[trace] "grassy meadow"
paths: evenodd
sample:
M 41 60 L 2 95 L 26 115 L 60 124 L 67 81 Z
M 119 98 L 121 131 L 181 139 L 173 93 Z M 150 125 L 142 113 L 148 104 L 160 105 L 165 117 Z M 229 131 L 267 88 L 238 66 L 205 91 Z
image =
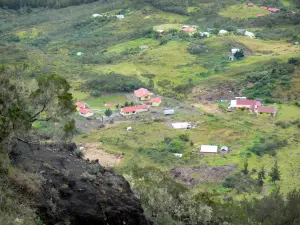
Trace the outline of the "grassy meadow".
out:
M 268 11 L 261 9 L 257 6 L 249 7 L 244 3 L 230 4 L 206 18 L 202 11 L 206 7 L 213 7 L 212 11 L 218 9 L 213 3 L 205 3 L 189 7 L 186 15 L 162 11 L 149 6 L 134 9 L 127 5 L 109 3 L 105 4 L 96 3 L 59 9 L 45 9 L 41 11 L 33 9 L 33 13 L 20 15 L 13 11 L 0 10 L 0 17 L 3 21 L 0 48 L 4 53 L 1 62 L 10 65 L 25 62 L 30 65 L 27 72 L 30 79 L 45 73 L 56 73 L 62 75 L 70 82 L 74 99 L 87 102 L 93 110 L 102 113 L 105 109 L 105 104 L 124 104 L 127 100 L 124 93 L 103 93 L 98 97 L 92 97 L 92 90 L 83 90 L 82 86 L 86 81 L 109 74 L 115 73 L 125 76 L 131 76 L 146 83 L 150 80 L 146 77 L 153 76 L 155 94 L 165 93 L 177 86 L 190 84 L 188 94 L 176 96 L 174 92 L 167 97 L 178 99 L 170 105 L 176 109 L 176 115 L 156 122 L 151 113 L 140 114 L 138 120 L 115 122 L 102 129 L 80 134 L 73 140 L 77 142 L 97 143 L 106 151 L 118 154 L 124 152 L 125 156 L 116 169 L 122 174 L 130 164 L 136 164 L 142 167 L 155 167 L 168 175 L 171 169 L 177 167 L 221 166 L 234 164 L 243 169 L 244 159 L 248 157 L 249 169 L 258 170 L 263 164 L 268 172 L 277 158 L 283 180 L 276 182 L 284 193 L 300 185 L 297 175 L 300 171 L 299 162 L 300 147 L 297 140 L 300 134 L 300 130 L 295 124 L 283 129 L 275 123 L 279 121 L 293 121 L 300 118 L 300 108 L 292 103 L 298 99 L 277 105 L 279 112 L 276 118 L 261 116 L 257 117 L 246 112 L 227 112 L 214 102 L 210 102 L 208 107 L 218 108 L 218 113 L 209 113 L 203 108 L 190 110 L 191 105 L 199 103 L 197 99 L 201 95 L 192 91 L 203 88 L 203 97 L 212 90 L 227 91 L 238 87 L 236 92 L 241 95 L 246 81 L 245 73 L 269 64 L 271 60 L 285 62 L 292 57 L 299 57 L 300 47 L 285 39 L 276 40 L 256 39 L 236 35 L 232 32 L 225 36 L 212 35 L 208 38 L 191 37 L 180 32 L 181 26 L 199 24 L 198 32 L 206 30 L 211 19 L 216 17 L 216 29 L 223 29 L 222 19 L 226 18 L 226 27 L 230 21 L 235 25 L 238 18 L 244 25 L 236 25 L 237 28 L 242 28 L 259 32 L 261 28 L 246 19 L 261 13 L 267 15 Z M 264 155 L 259 157 L 249 150 L 263 138 L 267 139 L 271 138 L 286 139 L 289 144 L 276 150 L 276 156 Z M 173 154 L 154 150 L 161 149 L 166 138 L 177 138 L 183 133 L 189 135 L 189 142 L 184 145 L 182 159 L 176 158 Z M 230 154 L 200 157 L 198 150 L 203 143 L 221 146 L 229 146 Z M 192 121 L 197 124 L 195 129 L 185 131 L 169 128 L 172 121 Z M 237 47 L 242 48 L 247 54 L 244 60 L 229 62 L 228 55 L 231 49 Z M 220 181 L 212 184 L 202 184 L 195 187 L 201 189 L 217 189 L 219 193 L 235 192 L 223 188 Z M 299 87 L 299 72 L 295 73 L 292 79 L 291 90 L 296 92 Z M 267 179 L 263 194 L 269 193 L 275 186 Z M 100 13 L 108 16 L 103 18 L 92 18 L 93 13 Z M 166 33 L 158 37 L 154 32 L 162 28 Z M 121 21 L 115 18 L 121 11 L 126 15 Z M 200 51 L 192 53 L 191 47 L 199 47 Z M 149 46 L 149 50 L 140 50 L 143 45 Z M 173 35 L 168 32 L 175 29 L 179 32 Z M 35 124 L 36 128 L 43 128 L 43 124 Z M 132 132 L 125 131 L 128 126 L 133 128 Z M 253 172 L 252 176 L 256 177 L 258 172 Z M 79 57 L 76 52 L 84 52 Z M 281 1 L 287 6 L 288 1 Z M 160 83 L 169 84 L 164 86 Z

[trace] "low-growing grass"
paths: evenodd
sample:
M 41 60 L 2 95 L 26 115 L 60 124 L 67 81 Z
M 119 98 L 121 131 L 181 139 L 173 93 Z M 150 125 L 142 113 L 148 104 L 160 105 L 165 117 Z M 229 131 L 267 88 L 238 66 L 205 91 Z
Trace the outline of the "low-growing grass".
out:
M 257 14 L 266 14 L 264 15 L 270 14 L 270 12 L 264 9 L 259 8 L 256 4 L 252 7 L 248 7 L 246 3 L 240 3 L 242 4 L 238 4 L 230 6 L 226 8 L 224 8 L 220 11 L 220 15 L 225 16 L 223 17 L 238 18 L 248 18 L 257 17 Z
M 82 99 L 85 102 L 93 109 L 96 109 L 101 110 L 105 109 L 105 104 L 111 104 L 115 105 L 117 104 L 122 105 L 126 102 L 126 98 L 124 95 L 120 94 L 108 94 L 110 95 L 105 95 L 98 97 L 90 97 Z

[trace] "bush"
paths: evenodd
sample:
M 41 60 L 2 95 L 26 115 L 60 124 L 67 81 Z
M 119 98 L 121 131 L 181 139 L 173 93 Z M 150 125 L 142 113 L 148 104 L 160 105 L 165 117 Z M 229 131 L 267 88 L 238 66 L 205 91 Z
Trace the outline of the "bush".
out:
M 174 139 L 168 144 L 167 149 L 168 151 L 174 153 L 182 153 L 184 151 L 185 143 L 184 141 L 176 139 Z
M 277 150 L 286 146 L 288 143 L 286 139 L 282 140 L 279 140 L 275 137 L 269 137 L 267 140 L 263 138 L 261 138 L 259 143 L 256 144 L 252 147 L 247 149 L 255 154 L 261 156 L 265 154 L 276 155 L 276 150 Z
M 179 139 L 185 142 L 188 142 L 189 140 L 189 134 L 188 133 L 184 133 L 179 135 Z
M 191 54 L 196 55 L 196 54 L 200 54 L 207 51 L 207 47 L 204 45 L 190 45 L 188 48 L 188 52 Z
M 97 90 L 93 91 L 91 91 L 90 95 L 93 97 L 100 97 L 101 96 L 101 92 Z
M 88 173 L 93 175 L 97 175 L 101 170 L 103 168 L 99 165 L 101 164 L 96 163 L 95 164 L 89 165 L 88 168 Z
M 74 152 L 77 158 L 83 158 L 84 156 L 84 154 L 83 150 L 78 149 L 77 148 Z
M 92 182 L 96 181 L 97 176 L 96 178 L 96 176 L 91 174 L 87 172 L 83 172 L 85 173 L 81 174 L 80 179 L 84 181 L 88 181 Z
M 255 180 L 249 175 L 250 174 L 246 175 L 239 172 L 229 176 L 222 182 L 222 186 L 226 188 L 229 188 L 236 189 L 237 193 L 249 192 L 249 193 L 259 188 L 257 180 Z

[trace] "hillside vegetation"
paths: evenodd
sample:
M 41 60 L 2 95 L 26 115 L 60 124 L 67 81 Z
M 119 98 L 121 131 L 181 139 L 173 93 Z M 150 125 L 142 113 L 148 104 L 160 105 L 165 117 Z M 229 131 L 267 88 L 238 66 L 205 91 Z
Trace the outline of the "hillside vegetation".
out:
M 106 153 L 105 157 L 113 156 L 116 162 L 114 169 L 125 177 L 140 200 L 146 214 L 155 224 L 200 225 L 204 224 L 294 225 L 299 224 L 299 213 L 293 210 L 300 205 L 299 180 L 300 91 L 300 14 L 298 1 L 253 1 L 254 7 L 247 7 L 248 1 L 169 0 L 115 1 L 71 1 L 2 1 L 0 11 L 0 57 L 1 71 L 8 86 L 10 78 L 13 88 L 3 88 L 3 103 L 13 94 L 17 103 L 0 115 L 4 117 L 0 143 L 12 135 L 26 146 L 26 132 L 38 137 L 33 141 L 48 145 L 67 140 L 77 142 L 76 156 L 83 157 L 85 152 Z M 6 164 L 6 170 L 13 170 L 0 176 L 5 182 L 0 188 L 0 195 L 10 200 L 16 192 L 16 201 L 11 200 L 0 212 L 11 221 L 22 211 L 23 224 L 48 222 L 45 214 L 33 213 L 34 197 L 21 193 L 17 185 L 11 191 L 5 191 L 7 186 L 14 185 L 15 174 L 22 173 L 22 168 L 15 171 L 10 162 L 14 162 L 14 156 L 9 157 L 3 143 L 3 160 L 0 165 Z M 147 88 L 157 97 L 162 97 L 162 104 L 157 107 L 150 107 L 150 111 L 127 118 L 118 115 L 122 106 L 132 106 L 139 103 L 133 95 L 133 91 L 141 87 Z M 238 96 L 246 96 L 250 99 L 260 99 L 262 104 L 277 107 L 277 116 L 255 115 L 245 110 L 227 111 L 230 100 Z M 199 155 L 200 145 L 229 146 L 229 154 Z M 94 120 L 79 116 L 72 104 L 76 101 L 84 101 L 95 113 Z M 88 171 L 78 183 L 86 182 L 93 188 L 102 182 L 102 172 L 111 174 L 102 170 L 98 173 Z M 54 165 L 38 164 L 43 170 L 69 179 L 73 163 L 68 161 L 69 171 L 60 167 L 58 172 Z M 186 130 L 172 128 L 173 122 L 191 122 L 196 128 Z M 244 57 L 229 61 L 231 50 L 236 48 L 241 49 Z M 30 199 L 23 208 L 19 206 L 9 213 L 8 208 L 18 205 L 24 199 Z M 189 33 L 181 30 L 184 25 L 193 26 L 196 31 Z M 175 109 L 175 115 L 163 116 L 163 109 Z M 263 9 L 262 5 L 281 10 L 275 14 Z M 31 177 L 31 171 L 25 173 L 33 183 L 37 180 Z M 245 31 L 255 33 L 253 38 L 244 35 Z M 54 223 L 56 212 L 49 219 L 49 225 Z M 59 187 L 68 194 L 72 187 Z M 209 37 L 202 37 L 199 32 L 209 32 Z M 220 30 L 229 31 L 224 35 L 219 35 Z M 62 150 L 63 157 L 69 155 Z M 42 158 L 47 156 L 43 149 Z M 115 15 L 125 15 L 121 19 Z M 50 193 L 55 201 L 55 193 Z M 20 131 L 15 133 L 16 125 Z M 173 154 L 182 154 L 181 158 Z M 141 221 L 148 222 L 141 216 Z M 59 207 L 61 202 L 56 198 Z

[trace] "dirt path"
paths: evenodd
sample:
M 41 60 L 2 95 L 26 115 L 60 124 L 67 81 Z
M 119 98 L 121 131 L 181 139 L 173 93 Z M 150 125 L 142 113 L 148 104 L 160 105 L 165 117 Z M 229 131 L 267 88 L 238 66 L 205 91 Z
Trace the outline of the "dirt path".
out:
M 84 157 L 85 159 L 94 160 L 99 160 L 100 165 L 101 165 L 104 167 L 113 167 L 117 165 L 121 161 L 123 157 L 122 155 L 118 155 L 112 154 L 106 152 L 101 148 L 99 143 L 86 143 L 82 144 L 78 144 L 78 146 L 80 146 L 84 148 Z

